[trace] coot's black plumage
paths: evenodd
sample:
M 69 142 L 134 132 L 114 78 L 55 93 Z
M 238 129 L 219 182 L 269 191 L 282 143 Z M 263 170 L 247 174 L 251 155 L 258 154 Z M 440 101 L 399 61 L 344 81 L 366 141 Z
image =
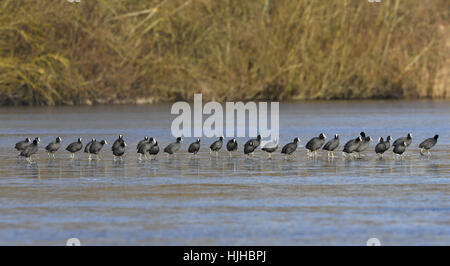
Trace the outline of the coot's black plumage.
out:
M 123 138 L 123 135 L 120 134 L 113 144 L 111 149 L 113 153 L 113 160 L 117 159 L 116 158 L 116 156 L 120 158 L 122 161 L 122 156 L 124 155 L 126 148 L 127 144 L 125 142 Z
M 397 143 L 397 145 L 395 145 L 393 150 L 394 154 L 401 155 L 402 159 L 405 151 L 406 151 L 407 143 L 404 141 L 400 143 Z
M 282 154 L 291 155 L 297 149 L 298 143 L 300 140 L 297 136 L 293 141 L 293 142 L 287 144 L 283 147 L 281 152 Z
M 210 146 L 210 153 L 213 152 L 217 153 L 216 154 L 216 156 L 218 155 L 218 151 L 222 148 L 223 144 L 223 138 L 225 137 L 221 136 L 220 136 L 218 140 L 214 141 Z
M 436 145 L 437 141 L 439 137 L 440 136 L 436 134 L 433 138 L 429 138 L 425 140 L 421 143 L 419 144 L 420 152 L 422 155 L 424 150 L 427 150 L 429 156 L 430 154 L 429 150 Z
M 158 143 L 155 139 L 155 142 L 151 147 L 148 152 L 149 152 L 150 156 L 154 156 L 155 159 L 156 157 L 156 156 L 159 152 L 160 149 L 159 148 Z
M 404 142 L 405 142 L 406 147 L 408 147 L 412 142 L 412 134 L 410 133 L 408 133 L 407 137 L 401 137 L 399 138 L 394 141 L 393 146 L 399 145 L 400 144 Z
M 108 143 L 104 140 L 99 141 L 101 142 L 95 141 L 91 144 L 91 145 L 89 150 L 90 154 L 95 154 L 98 161 L 99 157 L 98 154 L 99 154 L 104 145 Z
M 392 140 L 391 136 L 387 136 L 387 138 L 385 142 L 384 142 L 386 147 L 386 151 L 389 150 L 390 146 L 390 141 Z
M 114 153 L 114 150 L 121 146 L 126 146 L 122 144 L 124 143 L 124 139 L 123 141 L 123 135 L 121 134 L 117 137 L 119 138 L 115 140 L 111 148 L 111 149 Z
M 254 152 L 254 150 L 258 147 L 256 146 L 255 146 L 252 140 L 247 141 L 244 145 L 244 154 L 248 156 Z
M 66 147 L 66 150 L 70 152 L 71 154 L 70 158 L 74 158 L 74 154 L 79 151 L 83 148 L 82 139 L 83 138 L 78 138 L 77 142 L 74 142 L 70 144 Z
M 193 153 L 195 155 L 197 154 L 200 148 L 200 140 L 198 137 L 195 142 L 191 143 L 189 147 L 188 146 L 188 151 L 189 153 Z
M 368 137 L 362 138 L 362 139 L 359 143 L 359 144 L 355 150 L 358 154 L 359 159 L 361 157 L 360 153 L 366 150 L 368 147 L 372 138 L 370 136 L 366 136 Z
M 30 157 L 38 152 L 38 144 L 40 140 L 39 138 L 35 138 L 32 143 L 25 148 L 20 154 L 20 156 L 25 157 L 27 157 L 26 158 L 28 162 L 31 162 Z
M 328 155 L 329 157 L 331 153 L 331 157 L 334 157 L 334 155 L 333 151 L 338 147 L 340 143 L 339 136 L 338 134 L 335 134 L 333 139 L 332 139 L 326 143 L 323 147 L 323 150 L 327 150 Z
M 226 147 L 228 152 L 229 152 L 231 158 L 231 156 L 232 152 L 237 151 L 238 148 L 238 144 L 235 138 L 232 138 L 232 139 L 228 141 Z
M 116 146 L 113 150 L 113 160 L 116 160 L 116 156 L 120 158 L 122 161 L 122 157 L 124 154 L 126 149 L 124 148 L 127 146 L 125 142 L 123 141 L 124 142 L 119 142 L 118 147 L 116 144 Z
M 322 133 L 318 136 L 320 137 L 314 137 L 306 143 L 305 148 L 307 149 L 308 153 L 308 154 L 313 151 L 314 155 L 318 152 L 316 151 L 319 150 L 325 142 L 326 136 Z
M 376 146 L 375 147 L 375 151 L 378 156 L 382 158 L 384 152 L 388 150 L 387 149 L 386 143 L 382 137 L 380 137 L 378 142 Z
M 97 140 L 94 138 L 92 138 L 90 142 L 88 142 L 85 146 L 84 152 L 86 153 L 90 153 L 90 148 L 92 144 L 93 143 Z
M 61 146 L 61 138 L 59 137 L 58 136 L 54 142 L 50 142 L 45 148 L 47 150 L 49 158 L 50 156 L 50 154 L 53 158 L 55 157 L 54 153 L 59 150 L 59 149 Z
M 257 138 L 251 140 L 253 144 L 252 144 L 255 148 L 259 147 L 260 143 L 262 138 L 261 135 L 257 135 Z
M 97 141 L 96 140 L 95 138 L 92 138 L 90 142 L 89 142 L 85 145 L 84 152 L 89 154 L 89 161 L 91 158 L 91 154 L 90 149 L 93 143 Z
M 164 148 L 164 152 L 168 154 L 168 156 L 173 154 L 177 152 L 180 148 L 182 139 L 181 137 L 178 137 L 174 143 L 171 143 Z
M 343 152 L 345 157 L 345 154 L 351 154 L 356 150 L 359 145 L 359 144 L 362 140 L 362 137 L 360 136 L 357 137 L 359 138 L 353 139 L 347 142 L 344 146 Z
M 141 145 L 139 145 L 137 152 L 139 154 L 139 158 L 140 160 L 143 154 L 146 159 L 147 159 L 147 154 L 151 147 L 155 142 L 154 138 L 152 137 L 151 136 L 147 142 L 142 142 Z
M 144 143 L 148 143 L 149 141 L 149 140 L 148 136 L 145 136 L 143 140 L 139 141 L 139 142 L 136 147 L 137 151 L 139 149 L 140 145 L 142 145 Z
M 261 135 L 258 135 L 257 138 L 248 140 L 244 145 L 244 154 L 249 155 L 249 154 L 253 154 L 256 149 L 257 149 L 260 144 L 261 139 Z
M 19 150 L 17 151 L 22 151 L 29 145 L 31 140 L 28 138 L 25 139 L 25 140 L 17 142 L 15 145 L 15 149 Z

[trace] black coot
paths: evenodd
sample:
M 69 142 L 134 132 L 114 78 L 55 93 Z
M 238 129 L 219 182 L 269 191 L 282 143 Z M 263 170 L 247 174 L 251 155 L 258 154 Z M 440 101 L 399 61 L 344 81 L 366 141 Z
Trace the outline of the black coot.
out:
M 360 153 L 366 150 L 368 147 L 372 138 L 369 136 L 363 138 L 362 139 L 359 143 L 358 147 L 354 151 L 358 153 L 358 158 L 361 158 L 361 154 Z
M 155 142 L 154 138 L 152 137 L 151 136 L 147 142 L 142 142 L 141 145 L 139 145 L 137 152 L 139 155 L 139 161 L 142 157 L 143 154 L 146 160 L 147 158 L 147 154 L 152 146 Z
M 99 160 L 99 155 L 98 155 L 105 144 L 107 144 L 108 143 L 104 140 L 99 141 L 101 142 L 95 141 L 91 144 L 91 145 L 89 150 L 90 154 L 94 154 L 96 155 L 96 159 Z
M 244 153 L 247 157 L 252 154 L 253 154 L 253 153 L 257 147 L 253 142 L 254 141 L 251 140 L 247 141 L 244 145 Z
M 120 142 L 122 143 L 118 143 L 120 144 L 114 148 L 113 153 L 113 158 L 114 162 L 116 160 L 116 156 L 120 158 L 121 161 L 122 159 L 123 154 L 124 156 L 125 151 L 125 147 L 127 146 L 125 142 Z
M 149 150 L 150 157 L 154 156 L 153 157 L 153 159 L 155 159 L 157 154 L 158 154 L 160 149 L 159 150 L 158 141 L 157 143 L 156 138 L 154 143 Z
M 120 146 L 124 146 L 123 143 L 124 143 L 123 136 L 121 133 L 116 140 L 114 142 L 111 148 L 111 149 L 114 153 L 114 150 L 118 148 Z
M 191 143 L 189 147 L 188 146 L 188 151 L 189 153 L 193 153 L 195 155 L 197 154 L 200 148 L 200 140 L 198 137 L 195 142 Z
M 439 137 L 440 136 L 436 134 L 433 138 L 429 138 L 425 140 L 421 143 L 420 142 L 419 148 L 421 149 L 420 152 L 422 155 L 423 153 L 423 151 L 426 150 L 429 156 L 430 154 L 429 150 L 436 145 L 437 141 Z
M 113 143 L 112 148 L 113 156 L 113 160 L 116 160 L 116 156 L 120 158 L 122 161 L 122 156 L 124 155 L 126 148 L 127 145 L 123 139 L 123 135 L 119 135 L 119 138 Z
M 74 142 L 70 144 L 66 147 L 66 150 L 70 152 L 71 154 L 70 158 L 74 158 L 74 154 L 79 151 L 83 148 L 82 139 L 83 138 L 78 138 L 77 142 Z
M 182 139 L 181 137 L 178 137 L 174 143 L 171 143 L 164 148 L 164 152 L 167 153 L 167 156 L 172 155 L 174 155 L 179 150 L 181 145 Z
M 387 136 L 387 138 L 385 142 L 384 142 L 386 147 L 386 151 L 389 150 L 390 146 L 390 141 L 392 140 L 391 136 Z
M 379 156 L 381 158 L 383 157 L 383 153 L 388 150 L 387 149 L 386 143 L 382 137 L 380 137 L 376 146 L 375 147 L 375 151 L 378 157 Z
M 328 157 L 334 157 L 334 155 L 333 151 L 338 147 L 340 143 L 339 136 L 338 134 L 335 134 L 333 139 L 332 139 L 329 141 L 323 146 L 323 150 L 326 150 L 327 152 Z
M 229 152 L 230 158 L 232 154 L 232 152 L 237 151 L 238 147 L 238 144 L 235 138 L 232 139 L 228 141 L 226 146 L 227 150 Z
M 352 153 L 356 150 L 359 145 L 359 144 L 362 140 L 362 137 L 360 136 L 357 137 L 359 138 L 353 139 L 349 141 L 344 145 L 343 154 L 344 158 L 346 155 L 347 154 L 352 155 Z
M 59 150 L 59 149 L 61 146 L 61 138 L 59 137 L 58 136 L 54 142 L 50 142 L 45 148 L 47 150 L 49 158 L 51 155 L 54 159 L 55 157 L 54 153 Z
M 149 141 L 149 140 L 148 136 L 145 136 L 143 140 L 139 141 L 136 147 L 137 151 L 139 149 L 140 145 L 145 144 L 143 143 L 148 143 Z
M 25 148 L 20 154 L 20 156 L 25 157 L 30 164 L 31 162 L 31 161 L 30 157 L 38 152 L 38 144 L 40 140 L 38 137 L 34 139 L 32 143 Z
M 249 155 L 253 155 L 254 151 L 257 149 L 260 144 L 261 140 L 261 135 L 258 135 L 257 138 L 248 140 L 244 145 L 244 154 L 248 156 Z
M 215 152 L 217 157 L 218 155 L 218 151 L 222 148 L 223 144 L 223 141 L 224 137 L 222 136 L 220 136 L 218 140 L 214 141 L 210 146 L 210 155 L 211 153 L 211 152 Z
M 401 137 L 399 138 L 394 141 L 393 146 L 399 145 L 400 144 L 404 142 L 405 142 L 406 147 L 408 147 L 412 142 L 412 134 L 410 133 L 408 133 L 407 137 Z
M 27 138 L 25 140 L 17 142 L 15 145 L 15 149 L 19 150 L 17 151 L 22 151 L 30 144 L 30 140 L 31 139 Z
M 293 141 L 293 142 L 287 144 L 283 147 L 281 152 L 282 154 L 286 154 L 286 157 L 284 158 L 287 158 L 287 156 L 292 154 L 297 148 L 298 144 L 299 141 L 300 143 L 300 140 L 297 136 Z
M 313 153 L 312 156 L 318 155 L 317 154 L 317 150 L 319 150 L 325 142 L 326 136 L 322 133 L 318 136 L 320 137 L 314 137 L 306 143 L 305 147 L 307 150 L 307 152 L 308 154 Z
M 257 138 L 252 140 L 253 144 L 253 146 L 257 147 L 255 148 L 259 147 L 262 137 L 260 136 L 262 135 L 258 135 Z
M 395 157 L 395 154 L 399 155 L 402 159 L 404 156 L 404 152 L 406 151 L 407 143 L 404 141 L 400 143 L 397 143 L 397 145 L 395 145 L 393 150 L 394 154 Z
M 94 142 L 96 142 L 96 139 L 94 138 L 92 138 L 90 142 L 88 142 L 85 146 L 84 152 L 89 154 L 89 159 L 91 159 L 90 147 L 91 147 Z
M 275 152 L 278 148 L 278 142 L 277 138 L 274 138 L 272 141 L 268 142 L 267 143 L 263 145 L 262 150 L 267 153 L 268 153 L 268 158 L 271 158 L 271 153 Z

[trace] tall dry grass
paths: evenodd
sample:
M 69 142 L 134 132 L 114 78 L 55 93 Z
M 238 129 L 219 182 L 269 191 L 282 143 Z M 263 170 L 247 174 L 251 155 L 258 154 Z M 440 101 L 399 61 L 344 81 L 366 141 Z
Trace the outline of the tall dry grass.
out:
M 449 51 L 443 40 L 448 37 L 440 29 L 448 27 L 450 3 L 446 0 L 424 0 L 418 1 L 382 0 L 381 4 L 360 0 L 164 0 L 158 1 L 120 0 L 83 0 L 79 3 L 57 0 L 1 0 L 0 5 L 0 104 L 21 105 L 85 104 L 90 103 L 171 101 L 192 98 L 194 93 L 202 92 L 205 99 L 226 100 L 244 100 L 337 99 L 450 97 L 446 90 L 434 91 L 437 72 L 448 65 Z

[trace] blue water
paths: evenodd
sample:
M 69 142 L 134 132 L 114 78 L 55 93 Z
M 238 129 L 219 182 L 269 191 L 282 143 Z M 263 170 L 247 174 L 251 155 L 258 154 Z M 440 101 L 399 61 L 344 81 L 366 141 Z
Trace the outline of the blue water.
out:
M 186 138 L 176 158 L 167 158 L 161 153 L 156 161 L 138 161 L 134 145 L 146 135 L 156 137 L 162 147 L 175 139 L 170 134 L 170 126 L 174 116 L 170 114 L 171 105 L 26 108 L 0 108 L 0 245 L 65 245 L 67 238 L 78 237 L 83 245 L 354 245 L 364 245 L 371 236 L 380 239 L 382 245 L 450 245 L 450 141 L 450 102 L 430 101 L 369 101 L 364 102 L 348 102 L 280 103 L 280 140 L 281 146 L 299 136 L 302 146 L 312 137 L 324 132 L 329 138 L 338 132 L 342 144 L 363 130 L 374 139 L 361 161 L 344 159 L 338 151 L 334 160 L 327 159 L 326 153 L 320 152 L 317 159 L 308 158 L 303 148 L 299 147 L 295 158 L 286 160 L 277 152 L 270 161 L 259 149 L 254 158 L 246 159 L 241 152 L 245 138 L 239 138 L 240 150 L 230 158 L 223 150 L 217 158 L 209 156 L 208 147 L 213 139 L 201 138 L 202 148 L 198 158 L 192 160 L 186 152 L 187 147 L 195 138 Z M 43 147 L 57 136 L 62 136 L 64 146 L 82 136 L 85 143 L 91 138 L 106 139 L 109 144 L 104 147 L 100 161 L 88 161 L 87 154 L 78 153 L 73 161 L 64 149 L 58 152 L 55 159 L 48 159 L 43 149 L 31 165 L 17 156 L 13 144 L 23 138 L 39 136 Z M 392 159 L 392 152 L 387 152 L 383 160 L 377 160 L 373 150 L 378 137 L 390 135 L 394 138 L 405 136 L 410 131 L 413 135 L 413 144 L 408 148 L 406 159 Z M 128 146 L 125 160 L 112 161 L 111 144 L 118 134 L 124 134 Z M 440 138 L 430 157 L 420 156 L 417 147 L 420 141 L 439 133 Z

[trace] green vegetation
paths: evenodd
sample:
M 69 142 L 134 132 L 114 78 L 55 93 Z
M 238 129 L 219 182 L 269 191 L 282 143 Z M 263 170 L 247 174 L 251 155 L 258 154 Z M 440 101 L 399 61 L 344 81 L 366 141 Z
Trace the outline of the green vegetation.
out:
M 442 69 L 448 69 L 449 48 L 445 45 L 448 38 L 449 0 L 425 0 L 417 1 L 383 0 L 379 3 L 357 0 L 176 0 L 150 1 L 128 0 L 83 0 L 79 3 L 57 0 L 1 0 L 0 5 L 0 105 L 37 105 L 148 102 L 192 100 L 194 93 L 202 92 L 205 100 L 264 100 L 407 98 L 450 98 L 450 88 L 436 90 L 436 78 Z

